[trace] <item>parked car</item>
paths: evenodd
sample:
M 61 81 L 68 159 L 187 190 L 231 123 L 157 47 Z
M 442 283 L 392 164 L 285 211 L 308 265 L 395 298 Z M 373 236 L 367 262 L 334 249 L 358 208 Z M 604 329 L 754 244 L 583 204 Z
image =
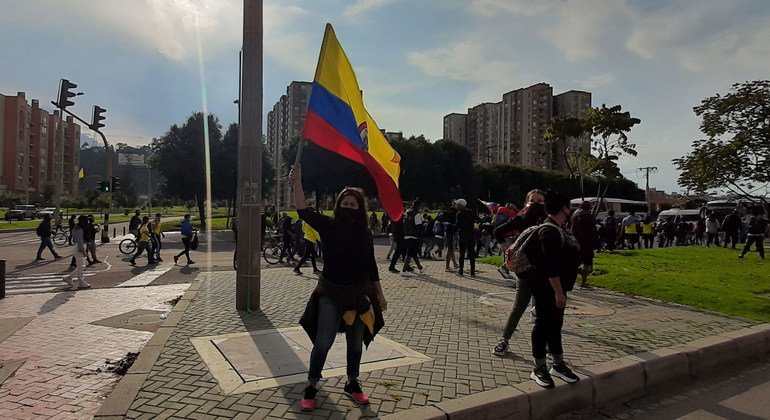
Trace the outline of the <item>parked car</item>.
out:
M 46 214 L 50 216 L 53 220 L 55 217 L 56 211 L 56 207 L 47 207 L 37 212 L 37 217 L 42 219 Z
M 19 220 L 34 219 L 37 217 L 36 209 L 35 205 L 17 205 L 12 209 L 8 210 L 5 215 L 5 219 L 9 221 L 13 219 Z

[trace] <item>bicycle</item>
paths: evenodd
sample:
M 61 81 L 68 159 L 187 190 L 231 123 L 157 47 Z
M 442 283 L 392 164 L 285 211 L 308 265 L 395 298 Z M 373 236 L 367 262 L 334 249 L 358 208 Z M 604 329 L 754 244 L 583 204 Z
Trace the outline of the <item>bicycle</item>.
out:
M 63 232 L 56 232 L 53 237 L 53 241 L 55 245 L 60 246 L 64 246 L 68 244 L 69 242 L 69 236 L 67 233 Z
M 263 246 L 262 254 L 265 262 L 269 265 L 277 264 L 283 252 L 283 244 L 281 240 L 281 236 L 277 234 L 271 234 L 266 241 L 263 241 Z
M 132 238 L 126 238 L 122 240 L 119 244 L 119 248 L 120 252 L 127 255 L 134 254 L 138 245 L 136 241 L 136 237 Z

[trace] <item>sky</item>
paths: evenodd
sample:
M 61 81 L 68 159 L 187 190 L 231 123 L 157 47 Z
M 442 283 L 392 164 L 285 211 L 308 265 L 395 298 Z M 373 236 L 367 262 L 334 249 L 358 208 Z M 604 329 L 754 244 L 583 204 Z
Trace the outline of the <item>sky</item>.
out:
M 620 159 L 621 170 L 628 179 L 645 185 L 639 167 L 656 166 L 660 170 L 650 176 L 650 186 L 681 193 L 671 159 L 686 154 L 692 141 L 702 137 L 693 107 L 706 97 L 727 92 L 733 83 L 767 78 L 770 67 L 770 0 L 755 0 L 265 0 L 264 5 L 264 115 L 293 80 L 312 80 L 325 24 L 330 21 L 357 74 L 369 112 L 383 129 L 441 139 L 443 116 L 485 102 L 498 102 L 504 92 L 542 82 L 551 84 L 556 94 L 573 89 L 591 91 L 594 106 L 619 104 L 643 122 L 629 134 L 640 155 Z M 0 93 L 13 96 L 18 90 L 46 105 L 56 98 L 59 77 L 75 82 L 84 95 L 76 97 L 73 111 L 88 121 L 94 104 L 107 109 L 105 132 L 112 143 L 146 144 L 203 107 L 204 95 L 208 111 L 217 115 L 224 126 L 237 120 L 238 54 L 242 41 L 242 0 L 0 0 L 0 27 L 4 28 L 0 50 Z

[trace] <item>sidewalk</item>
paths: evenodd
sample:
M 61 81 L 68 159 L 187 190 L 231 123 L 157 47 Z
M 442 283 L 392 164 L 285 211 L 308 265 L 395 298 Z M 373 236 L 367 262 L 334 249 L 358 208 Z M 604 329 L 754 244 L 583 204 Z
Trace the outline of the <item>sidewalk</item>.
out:
M 166 323 L 164 337 L 152 339 L 158 345 L 157 354 L 145 357 L 141 366 L 133 368 L 119 386 L 120 397 L 111 396 L 98 414 L 144 418 L 354 418 L 383 416 L 531 381 L 528 376 L 532 368 L 529 337 L 532 326 L 526 313 L 511 342 L 512 353 L 501 359 L 490 353 L 501 333 L 515 292 L 500 279 L 492 266 L 481 265 L 479 278 L 461 278 L 443 271 L 443 263 L 426 262 L 427 275 L 407 279 L 390 273 L 381 265 L 382 285 L 389 303 L 385 327 L 374 343 L 387 347 L 393 341 L 390 357 L 397 366 L 401 353 L 413 352 L 416 356 L 400 366 L 384 367 L 389 361 L 363 366 L 360 378 L 371 397 L 371 406 L 360 410 L 343 394 L 344 372 L 332 377 L 325 371 L 326 381 L 319 392 L 317 409 L 310 415 L 299 412 L 299 400 L 305 384 L 300 379 L 282 378 L 281 370 L 302 358 L 302 337 L 293 330 L 316 282 L 314 276 L 295 277 L 290 268 L 262 271 L 262 311 L 253 314 L 239 313 L 234 309 L 234 272 L 203 273 L 199 277 Z M 581 374 L 593 366 L 632 354 L 680 345 L 753 325 L 746 321 L 595 289 L 577 290 L 571 294 L 565 324 L 565 357 Z M 275 353 L 285 353 L 280 365 L 269 366 L 278 383 L 295 382 L 273 387 L 260 386 L 255 358 L 277 357 Z M 220 349 L 214 356 L 231 354 L 229 360 L 211 363 L 211 354 L 201 349 L 202 341 Z M 288 348 L 275 347 L 276 341 L 267 342 L 282 333 Z M 244 359 L 244 345 L 259 353 Z M 344 356 L 344 346 L 334 345 Z

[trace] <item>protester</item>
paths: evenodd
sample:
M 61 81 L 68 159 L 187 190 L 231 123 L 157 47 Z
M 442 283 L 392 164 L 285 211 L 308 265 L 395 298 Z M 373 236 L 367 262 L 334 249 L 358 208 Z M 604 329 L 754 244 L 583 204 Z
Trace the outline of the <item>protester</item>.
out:
M 44 260 L 42 253 L 46 247 L 48 248 L 55 259 L 59 259 L 63 257 L 57 254 L 53 247 L 51 236 L 52 236 L 51 219 L 51 215 L 45 214 L 42 221 L 41 221 L 36 230 L 36 234 L 40 237 L 41 242 L 39 248 L 37 252 L 36 261 Z
M 320 240 L 320 236 L 316 230 L 312 228 L 309 223 L 302 223 L 302 228 L 304 244 L 304 251 L 302 256 L 294 270 L 295 274 L 302 275 L 301 268 L 306 261 L 310 259 L 313 269 L 313 275 L 320 275 L 321 271 L 317 269 L 316 256 L 317 258 L 316 249 L 316 245 Z
M 666 239 L 664 247 L 669 247 L 674 245 L 678 229 L 676 218 L 672 217 L 667 220 L 664 225 L 664 234 Z
M 451 272 L 459 269 L 455 256 L 455 242 L 457 231 L 456 221 L 457 215 L 456 208 L 452 207 L 444 213 L 445 217 L 443 222 L 444 226 L 446 252 L 445 261 L 446 265 L 445 270 L 447 272 Z M 452 263 L 454 269 L 450 269 L 450 262 Z
M 73 214 L 70 218 L 68 224 L 69 230 L 69 234 L 68 245 L 73 245 L 73 231 L 77 224 L 77 216 Z
M 377 215 L 373 210 L 369 218 L 369 223 L 370 229 L 374 234 L 378 223 L 378 219 Z
M 435 222 L 429 214 L 424 213 L 423 218 L 423 226 L 421 235 L 423 244 L 422 258 L 426 259 L 433 259 L 433 250 L 435 243 L 433 231 Z
M 571 230 L 575 237 L 580 247 L 580 262 L 581 266 L 578 272 L 581 276 L 581 287 L 586 287 L 587 283 L 587 279 L 593 270 L 594 249 L 599 241 L 596 226 L 596 222 L 591 211 L 591 203 L 588 201 L 583 201 L 577 211 L 572 215 L 571 222 Z
M 139 228 L 142 223 L 141 214 L 141 210 L 136 210 L 134 216 L 130 219 L 129 224 L 128 230 L 138 239 L 139 235 Z
M 156 213 L 155 218 L 152 223 L 151 238 L 153 242 L 155 251 L 153 254 L 156 260 L 160 262 L 163 261 L 160 254 L 162 247 L 162 238 L 166 235 L 162 232 L 161 219 L 161 213 Z
M 526 277 L 516 277 L 516 293 L 513 305 L 509 315 L 501 338 L 493 349 L 493 354 L 499 356 L 503 356 L 510 350 L 509 341 L 520 320 L 530 303 L 532 295 L 529 285 L 529 279 Z M 526 206 L 516 216 L 515 229 L 520 232 L 529 227 L 537 225 L 547 216 L 544 205 L 540 200 L 544 200 L 544 193 L 539 190 L 533 190 L 528 195 Z M 506 270 L 500 274 L 505 273 L 504 277 L 510 279 L 514 275 Z
M 763 244 L 764 238 L 768 232 L 768 223 L 762 216 L 762 211 L 760 207 L 754 207 L 751 213 L 752 215 L 748 224 L 747 237 L 745 245 L 738 258 L 744 258 L 745 254 L 749 252 L 752 244 L 756 244 L 756 248 L 760 256 L 760 259 L 764 260 L 765 256 Z
M 705 223 L 705 228 L 707 239 L 707 247 L 710 247 L 713 242 L 716 246 L 720 246 L 719 231 L 719 222 L 714 212 L 710 212 L 708 216 Z
M 642 236 L 643 240 L 643 244 L 645 249 L 649 249 L 654 247 L 655 233 L 655 227 L 650 216 L 646 216 L 641 225 Z M 641 250 L 641 244 L 640 247 Z
M 440 260 L 443 258 L 443 251 L 445 244 L 445 239 L 444 235 L 445 229 L 443 221 L 444 219 L 444 214 L 440 213 L 436 218 L 433 226 L 433 230 L 434 242 L 436 246 L 436 251 L 434 255 L 435 259 Z
M 82 288 L 89 288 L 92 286 L 84 280 L 84 271 L 87 257 L 84 236 L 88 221 L 86 216 L 82 215 L 78 218 L 78 223 L 73 227 L 72 232 L 73 243 L 72 258 L 76 265 L 74 270 L 62 280 L 69 285 L 72 291 Z M 73 281 L 77 277 L 77 284 Z
M 512 217 L 508 218 L 505 222 L 498 226 L 493 231 L 493 235 L 501 246 L 501 251 L 505 251 L 509 246 L 513 244 L 513 239 L 522 231 L 528 227 L 540 222 L 540 218 L 536 220 L 531 217 L 526 215 L 527 207 L 534 203 L 544 203 L 544 191 L 537 189 L 533 189 L 527 193 L 525 200 L 525 208 Z M 504 264 L 497 269 L 503 277 L 509 279 L 511 278 L 510 274 Z M 543 218 L 545 216 L 543 211 Z
M 703 237 L 706 231 L 706 224 L 703 219 L 699 218 L 696 222 L 692 232 L 693 233 L 694 241 L 695 245 L 703 245 Z
M 570 232 L 562 227 L 569 219 L 570 213 L 569 200 L 555 192 L 547 192 L 545 201 L 545 205 L 548 216 L 542 228 L 538 229 L 537 241 L 533 241 L 533 259 L 536 268 L 528 275 L 530 289 L 534 297 L 537 316 L 532 332 L 532 353 L 535 363 L 535 368 L 530 376 L 541 387 L 549 388 L 554 387 L 553 375 L 569 383 L 574 383 L 580 380 L 566 364 L 563 357 L 562 330 L 567 299 L 567 292 L 571 291 L 576 279 L 579 260 L 579 247 L 575 238 Z M 551 354 L 554 362 L 549 372 L 546 363 L 547 351 Z
M 722 225 L 722 229 L 725 233 L 724 247 L 727 248 L 728 244 L 732 244 L 732 249 L 736 249 L 737 245 L 740 240 L 740 233 L 742 226 L 740 218 L 740 214 L 738 210 L 734 210 L 724 218 Z
M 624 218 L 621 224 L 623 229 L 624 237 L 625 241 L 630 249 L 635 249 L 635 245 L 639 243 L 639 237 L 638 226 L 641 221 L 641 219 L 636 215 L 634 211 L 631 211 L 629 215 Z
M 617 241 L 618 223 L 614 210 L 608 210 L 607 216 L 604 220 L 605 234 L 606 235 L 604 239 L 605 243 L 605 248 L 609 251 L 615 250 Z
M 55 227 L 53 231 L 54 233 L 59 232 L 65 233 L 63 226 L 63 217 L 61 209 L 57 209 L 56 212 L 55 223 Z
M 388 215 L 387 213 L 383 213 L 381 221 L 381 231 L 382 233 L 386 233 L 388 229 L 391 219 Z
M 329 217 L 314 211 L 306 206 L 304 193 L 301 182 L 301 165 L 296 165 L 289 175 L 294 185 L 294 200 L 300 217 L 318 231 L 325 248 L 324 267 L 318 285 L 312 294 L 300 322 L 313 343 L 309 364 L 308 384 L 304 391 L 300 406 L 303 411 L 312 411 L 315 407 L 318 381 L 322 378 L 322 371 L 329 351 L 338 332 L 345 332 L 347 345 L 347 379 L 343 391 L 357 403 L 364 405 L 369 403 L 368 395 L 363 392 L 359 379 L 362 345 L 368 345 L 384 324 L 382 314 L 387 308 L 387 302 L 382 291 L 375 257 L 371 231 L 367 227 L 365 203 L 363 196 L 357 189 L 347 188 L 338 195 L 334 208 L 334 217 Z
M 389 252 L 390 258 L 389 272 L 394 273 L 400 273 L 400 271 L 396 269 L 396 265 L 401 258 L 405 258 L 407 253 L 407 246 L 404 235 L 404 218 L 402 215 L 402 218 L 391 222 L 389 228 L 392 238 L 391 250 L 394 252 L 390 253 Z
M 148 258 L 148 264 L 154 264 L 155 262 L 150 243 L 150 224 L 149 217 L 145 216 L 142 220 L 141 224 L 139 227 L 139 235 L 136 253 L 131 258 L 129 262 L 132 266 L 136 266 L 136 260 L 146 249 Z
M 453 201 L 457 210 L 457 229 L 459 249 L 459 269 L 457 273 L 461 278 L 464 274 L 464 264 L 466 256 L 469 260 L 470 268 L 470 276 L 475 278 L 475 251 L 476 249 L 474 237 L 474 224 L 477 218 L 475 214 L 467 207 L 467 201 L 461 198 Z
M 89 261 L 88 260 L 88 265 L 91 265 L 102 262 L 96 257 L 96 247 L 95 240 L 98 229 L 94 222 L 94 217 L 91 213 L 88 216 L 88 223 L 85 232 L 85 237 L 87 254 L 90 253 L 91 257 Z
M 293 240 L 292 235 L 293 230 L 292 225 L 292 218 L 286 213 L 284 213 L 278 224 L 278 232 L 281 236 L 283 245 L 279 258 L 278 263 L 282 263 L 285 257 L 288 263 L 295 261 L 294 260 L 294 253 L 292 244 Z
M 176 265 L 179 259 L 182 255 L 186 256 L 188 265 L 196 263 L 192 261 L 189 254 L 191 242 L 193 239 L 193 232 L 192 225 L 190 221 L 190 214 L 185 214 L 182 222 L 181 223 L 181 239 L 185 249 L 175 256 L 174 257 L 174 261 Z
M 422 225 L 423 221 L 422 216 L 419 210 L 420 206 L 419 200 L 416 200 L 407 211 L 404 217 L 404 232 L 407 250 L 403 267 L 401 271 L 402 276 L 407 277 L 414 276 L 413 270 L 410 265 L 410 261 L 414 261 L 419 274 L 423 274 L 423 268 L 419 260 L 420 241 L 420 237 L 422 230 Z

